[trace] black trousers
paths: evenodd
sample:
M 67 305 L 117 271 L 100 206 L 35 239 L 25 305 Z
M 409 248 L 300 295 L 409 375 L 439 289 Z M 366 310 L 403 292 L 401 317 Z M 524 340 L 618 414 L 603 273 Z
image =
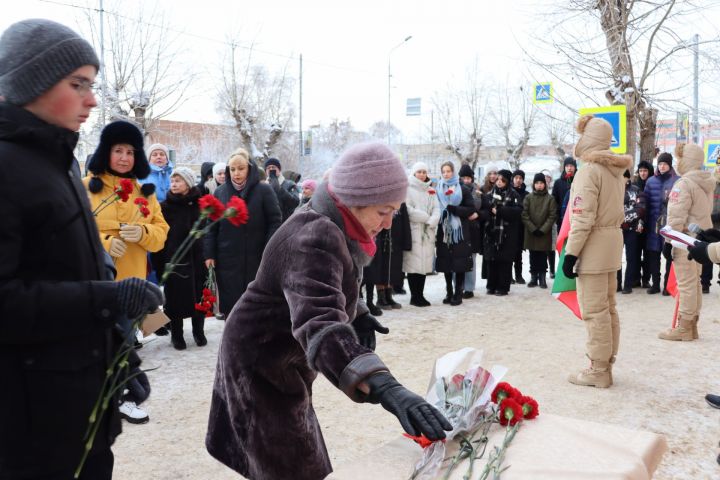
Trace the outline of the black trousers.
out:
M 712 277 L 714 264 L 703 264 L 702 267 L 701 280 L 701 284 L 708 287 L 712 284 Z M 720 271 L 718 277 L 718 282 L 720 285 Z
M 672 246 L 669 244 L 665 244 L 663 248 L 662 252 L 656 251 L 648 251 L 648 267 L 652 281 L 653 286 L 660 287 L 661 261 L 661 255 L 666 259 L 665 267 L 665 271 L 663 285 L 663 289 L 666 288 L 670 269 L 672 264 Z
M 114 463 L 114 456 L 109 446 L 100 449 L 92 450 L 85 462 L 78 480 L 112 480 L 112 476 Z M 74 467 L 73 470 L 39 477 L 32 477 L 33 480 L 70 480 L 74 478 Z M 17 480 L 32 480 L 24 477 Z
M 464 290 L 465 272 L 444 272 L 444 274 L 446 285 L 446 291 L 449 296 L 454 292 L 456 294 L 462 294 Z M 453 278 L 455 281 L 455 288 L 453 291 Z
M 647 249 L 647 233 L 637 234 L 636 251 L 636 256 L 638 260 L 636 267 L 635 277 L 636 281 L 639 279 L 645 284 L 649 283 L 651 278 L 648 263 L 648 257 L 650 252 Z
M 487 266 L 487 289 L 496 291 L 497 292 L 509 292 L 511 283 L 512 273 L 512 262 L 508 262 L 489 260 Z
M 556 255 L 554 250 L 551 250 L 547 252 L 547 259 L 549 267 L 549 270 L 551 274 L 555 274 L 555 257 Z
M 626 288 L 632 288 L 636 280 L 639 279 L 639 270 L 640 260 L 638 256 L 637 246 L 638 236 L 637 232 L 630 230 L 623 230 L 623 241 L 625 250 L 626 268 L 623 284 L 621 270 L 619 270 L 618 279 L 618 289 L 622 289 L 623 285 Z
M 515 279 L 522 277 L 522 276 L 523 260 L 522 262 L 523 251 L 522 249 L 518 249 L 518 250 L 513 261 Z
M 534 275 L 545 275 L 547 271 L 548 252 L 544 251 L 529 250 L 530 262 L 530 273 Z

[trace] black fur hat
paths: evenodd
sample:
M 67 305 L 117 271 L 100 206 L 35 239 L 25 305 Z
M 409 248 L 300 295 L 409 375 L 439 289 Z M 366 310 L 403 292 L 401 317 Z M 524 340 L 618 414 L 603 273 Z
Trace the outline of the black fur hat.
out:
M 131 123 L 124 121 L 115 121 L 105 126 L 100 137 L 100 142 L 92 156 L 86 169 L 97 176 L 109 170 L 109 166 L 110 152 L 113 145 L 122 144 L 129 144 L 135 149 L 134 154 L 134 165 L 131 173 L 138 179 L 145 179 L 150 173 L 150 167 L 144 149 L 144 142 L 142 133 L 136 126 Z

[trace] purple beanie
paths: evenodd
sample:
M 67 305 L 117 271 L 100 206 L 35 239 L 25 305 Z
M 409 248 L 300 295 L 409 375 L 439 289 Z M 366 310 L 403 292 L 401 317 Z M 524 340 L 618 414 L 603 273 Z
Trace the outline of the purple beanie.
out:
M 314 192 L 315 191 L 317 187 L 317 183 L 315 180 L 311 179 L 307 179 L 302 182 L 301 187 L 302 189 L 307 188 Z
M 329 184 L 333 192 L 343 204 L 349 207 L 353 207 L 395 203 L 405 201 L 408 184 L 407 175 L 405 169 L 398 158 L 384 143 L 364 143 L 353 146 L 346 150 L 332 168 Z

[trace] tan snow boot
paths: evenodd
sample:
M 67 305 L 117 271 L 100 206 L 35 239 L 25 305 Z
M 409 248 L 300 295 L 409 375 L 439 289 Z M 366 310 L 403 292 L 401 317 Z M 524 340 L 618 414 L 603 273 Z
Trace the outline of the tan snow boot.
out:
M 599 388 L 607 388 L 612 385 L 611 368 L 610 362 L 606 361 L 597 361 L 591 360 L 591 367 L 572 374 L 568 377 L 568 381 L 576 385 L 587 386 L 591 386 Z
M 659 333 L 658 336 L 659 339 L 674 341 L 691 341 L 695 340 L 693 333 L 693 327 L 696 323 L 692 319 L 688 319 L 681 316 L 678 321 L 678 326 L 675 328 L 671 328 Z
M 616 356 L 614 354 L 610 359 L 609 364 L 609 368 L 608 368 L 610 376 L 610 385 L 614 385 L 614 381 L 612 373 L 613 366 L 616 360 Z
M 693 339 L 695 340 L 699 339 L 698 329 L 699 315 L 695 315 L 693 320 L 692 327 L 692 331 Z

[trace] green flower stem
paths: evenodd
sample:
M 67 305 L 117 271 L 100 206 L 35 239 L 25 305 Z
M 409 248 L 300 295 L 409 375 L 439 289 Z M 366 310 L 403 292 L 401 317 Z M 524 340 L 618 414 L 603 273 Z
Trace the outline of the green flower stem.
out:
M 506 451 L 522 424 L 522 420 L 511 427 L 507 425 L 504 438 L 500 447 L 495 446 L 484 468 L 479 480 L 487 480 L 492 472 L 493 475 L 493 480 L 499 480 L 502 473 L 509 467 L 501 468 L 505 455 Z
M 166 269 L 161 278 L 160 285 L 164 285 L 167 279 L 173 272 L 174 268 L 179 265 L 178 261 L 185 256 L 196 240 L 207 234 L 211 227 L 224 218 L 222 217 L 211 222 L 202 229 L 199 228 L 201 223 L 207 217 L 201 214 L 200 218 L 194 223 L 188 236 L 183 241 L 181 245 L 166 265 Z
M 120 199 L 120 196 L 114 191 L 113 193 L 101 201 L 101 202 L 92 213 L 93 216 L 96 216 L 103 210 L 113 203 Z M 116 197 L 111 200 L 109 200 L 113 197 Z

